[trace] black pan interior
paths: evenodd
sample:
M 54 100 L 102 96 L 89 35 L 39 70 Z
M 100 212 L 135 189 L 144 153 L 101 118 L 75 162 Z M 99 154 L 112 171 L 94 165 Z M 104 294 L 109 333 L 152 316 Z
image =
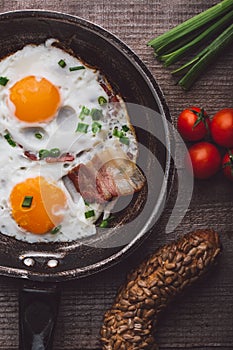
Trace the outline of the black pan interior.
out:
M 138 163 L 141 168 L 148 170 L 147 181 L 150 184 L 156 183 L 151 204 L 151 211 L 135 222 L 135 218 L 142 211 L 148 196 L 147 188 L 129 199 L 120 200 L 119 209 L 109 229 L 99 232 L 96 236 L 86 240 L 69 243 L 39 244 L 31 244 L 18 241 L 13 238 L 0 234 L 0 274 L 29 278 L 33 280 L 41 280 L 57 281 L 82 276 L 99 270 L 118 260 L 140 242 L 142 238 L 150 228 L 148 224 L 152 217 L 159 216 L 166 196 L 165 189 L 169 175 L 171 162 L 169 157 L 170 139 L 167 127 L 167 122 L 170 118 L 166 104 L 159 88 L 148 71 L 135 54 L 116 38 L 101 28 L 81 19 L 61 14 L 44 11 L 24 11 L 0 15 L 0 52 L 1 58 L 20 49 L 27 44 L 40 44 L 49 38 L 57 38 L 65 48 L 70 49 L 87 63 L 101 70 L 107 78 L 116 92 L 121 94 L 126 102 L 147 107 L 161 114 L 162 118 L 154 118 L 153 113 L 140 113 L 134 110 L 134 105 L 129 105 L 129 111 L 131 118 L 132 124 L 138 125 L 137 121 L 143 120 L 144 128 L 136 127 L 136 131 L 139 143 L 148 149 L 148 156 L 139 157 Z M 155 155 L 166 177 L 150 172 L 151 164 Z M 160 130 L 162 137 L 165 141 L 165 146 L 148 132 L 155 123 Z M 32 257 L 36 263 L 32 266 L 26 266 L 23 261 L 23 257 Z M 47 266 L 48 261 L 54 259 L 58 260 L 58 265 L 53 268 Z

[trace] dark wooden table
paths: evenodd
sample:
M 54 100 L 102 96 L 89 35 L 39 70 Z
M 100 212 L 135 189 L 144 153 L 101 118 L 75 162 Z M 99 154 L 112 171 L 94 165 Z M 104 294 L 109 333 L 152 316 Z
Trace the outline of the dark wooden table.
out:
M 180 234 L 197 228 L 212 227 L 220 233 L 223 246 L 223 252 L 216 269 L 199 282 L 174 304 L 167 311 L 161 319 L 158 334 L 158 341 L 162 350 L 176 349 L 203 350 L 226 350 L 233 349 L 233 184 L 225 181 L 219 173 L 212 180 L 195 182 L 193 197 L 187 213 L 182 222 L 172 234 L 165 234 L 165 228 L 174 203 L 173 195 L 170 199 L 159 223 L 152 234 L 137 251 L 117 266 L 92 277 L 66 283 L 62 289 L 62 297 L 55 338 L 54 350 L 63 350 L 100 349 L 99 338 L 99 330 L 104 312 L 111 304 L 118 288 L 123 281 L 127 272 L 150 252 L 156 250 L 158 246 L 173 239 Z M 184 93 L 173 81 L 168 72 L 154 59 L 152 51 L 144 45 L 150 38 L 163 32 L 191 16 L 218 2 L 217 0 L 135 0 L 113 1 L 73 0 L 0 0 L 0 12 L 4 11 L 36 8 L 60 11 L 79 16 L 101 25 L 112 32 L 129 45 L 147 65 L 160 85 L 165 95 L 172 116 L 175 121 L 179 112 L 186 106 L 195 105 L 203 106 L 212 115 L 217 111 L 225 107 L 232 107 L 233 97 L 233 75 L 232 71 L 233 53 L 232 48 L 208 70 L 190 92 Z M 0 278 L 0 350 L 14 350 L 18 348 L 18 289 L 20 282 L 10 279 Z

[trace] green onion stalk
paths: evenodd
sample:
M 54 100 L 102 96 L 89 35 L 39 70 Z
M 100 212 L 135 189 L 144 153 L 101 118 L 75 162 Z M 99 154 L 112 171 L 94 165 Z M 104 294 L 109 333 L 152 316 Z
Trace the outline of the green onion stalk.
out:
M 214 6 L 182 23 L 165 33 L 149 41 L 148 45 L 152 47 L 158 60 L 162 61 L 165 67 L 175 63 L 187 54 L 197 49 L 201 46 L 207 45 L 189 61 L 172 72 L 172 74 L 185 74 L 178 83 L 183 89 L 188 90 L 204 71 L 208 68 L 210 63 L 216 61 L 218 57 L 226 48 L 232 44 L 233 40 L 233 33 L 232 28 L 233 24 L 233 0 L 223 0 L 223 1 Z

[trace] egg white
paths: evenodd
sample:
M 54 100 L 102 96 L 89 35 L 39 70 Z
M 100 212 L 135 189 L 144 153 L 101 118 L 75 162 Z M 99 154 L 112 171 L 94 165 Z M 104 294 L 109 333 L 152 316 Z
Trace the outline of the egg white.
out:
M 130 125 L 124 101 L 120 97 L 118 104 L 122 108 L 115 108 L 114 104 L 108 103 L 103 106 L 99 105 L 98 99 L 100 95 L 108 100 L 108 96 L 99 82 L 99 72 L 85 65 L 85 69 L 71 72 L 68 67 L 84 65 L 79 59 L 52 45 L 56 41 L 52 39 L 41 45 L 27 45 L 21 50 L 5 58 L 0 61 L 0 75 L 8 78 L 9 80 L 6 86 L 0 86 L 0 150 L 1 154 L 0 165 L 1 169 L 0 178 L 0 232 L 30 243 L 57 241 L 71 241 L 96 234 L 96 228 L 94 223 L 105 209 L 103 204 L 92 204 L 88 207 L 79 193 L 70 184 L 64 183 L 64 176 L 73 168 L 79 164 L 85 164 L 103 149 L 120 147 L 125 153 L 130 152 L 135 162 L 137 155 L 137 142 L 131 127 L 127 134 L 130 141 L 129 146 L 120 143 L 118 139 L 111 134 L 115 126 L 121 129 L 122 125 Z M 11 208 L 9 200 L 10 194 L 14 186 L 28 178 L 42 176 L 49 181 L 52 181 L 63 190 L 67 198 L 68 209 L 65 213 L 61 230 L 56 234 L 35 235 L 20 228 L 11 216 Z M 14 107 L 9 98 L 9 90 L 18 80 L 31 75 L 41 78 L 43 77 L 59 88 L 61 99 L 61 105 L 56 116 L 47 123 L 25 123 L 17 119 L 14 114 Z M 70 162 L 48 163 L 44 160 L 33 161 L 26 157 L 24 152 L 29 151 L 35 154 L 41 149 L 51 149 L 58 147 L 62 154 L 68 153 L 74 155 L 74 160 Z M 85 116 L 84 121 L 80 120 L 79 116 L 83 106 L 89 109 L 101 109 L 103 117 L 101 121 L 102 128 L 100 132 L 94 134 L 91 127 L 92 119 L 90 115 Z M 87 133 L 81 133 L 76 131 L 79 121 L 89 125 Z M 8 132 L 16 143 L 16 147 L 11 146 L 3 136 Z M 85 219 L 85 212 L 92 209 L 95 211 L 95 217 Z M 66 63 L 66 68 L 61 68 L 58 63 L 62 58 Z M 40 132 L 43 136 L 41 140 L 35 137 L 35 132 Z

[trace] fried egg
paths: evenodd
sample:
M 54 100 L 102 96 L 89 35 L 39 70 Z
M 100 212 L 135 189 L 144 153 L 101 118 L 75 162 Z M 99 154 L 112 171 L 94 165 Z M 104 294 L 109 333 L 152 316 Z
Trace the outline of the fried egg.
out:
M 0 61 L 0 146 L 1 154 L 0 165 L 1 169 L 0 180 L 0 232 L 30 243 L 56 241 L 71 241 L 96 234 L 95 222 L 105 210 L 107 204 L 87 203 L 73 187 L 66 177 L 69 171 L 79 165 L 87 163 L 97 154 L 105 149 L 116 149 L 120 147 L 125 154 L 130 154 L 132 160 L 136 162 L 137 152 L 137 143 L 133 129 L 130 123 L 124 101 L 118 96 L 114 104 L 110 99 L 106 85 L 112 91 L 106 80 L 99 71 L 86 65 L 79 59 L 56 46 L 57 40 L 50 39 L 41 45 L 29 45 Z

